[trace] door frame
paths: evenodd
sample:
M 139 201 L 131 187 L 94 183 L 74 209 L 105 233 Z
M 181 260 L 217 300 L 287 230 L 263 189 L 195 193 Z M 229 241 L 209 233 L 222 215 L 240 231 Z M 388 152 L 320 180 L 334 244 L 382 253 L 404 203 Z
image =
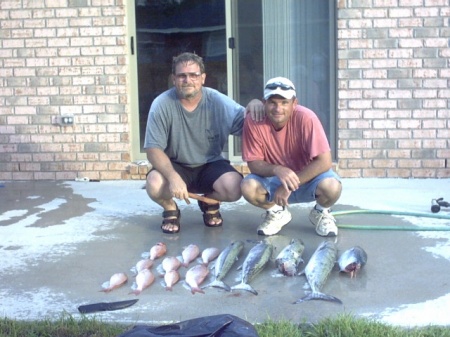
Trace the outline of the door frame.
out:
M 127 47 L 128 64 L 127 85 L 129 115 L 129 119 L 128 121 L 130 129 L 130 160 L 132 162 L 146 159 L 146 154 L 141 152 L 140 145 L 139 114 L 138 76 L 137 57 L 136 30 L 135 7 L 135 0 L 126 0 L 125 5 L 126 5 L 127 35 Z

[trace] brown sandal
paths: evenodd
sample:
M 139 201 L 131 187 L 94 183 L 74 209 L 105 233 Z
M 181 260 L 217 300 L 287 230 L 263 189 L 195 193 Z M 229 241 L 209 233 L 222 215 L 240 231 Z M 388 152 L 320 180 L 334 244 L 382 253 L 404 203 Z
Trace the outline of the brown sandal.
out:
M 218 227 L 222 226 L 223 222 L 220 211 L 219 212 L 220 205 L 219 203 L 215 204 L 209 204 L 198 200 L 198 204 L 203 214 L 204 225 L 208 227 Z M 220 221 L 220 223 L 212 224 L 209 222 L 214 219 L 217 221 Z M 215 211 L 217 212 L 209 213 L 211 211 Z
M 180 221 L 181 215 L 180 211 L 177 206 L 176 210 L 163 211 L 162 216 L 164 218 L 161 227 L 162 232 L 168 234 L 174 234 L 179 232 L 181 228 Z M 174 226 L 174 229 L 172 230 L 162 228 L 166 225 L 170 225 Z

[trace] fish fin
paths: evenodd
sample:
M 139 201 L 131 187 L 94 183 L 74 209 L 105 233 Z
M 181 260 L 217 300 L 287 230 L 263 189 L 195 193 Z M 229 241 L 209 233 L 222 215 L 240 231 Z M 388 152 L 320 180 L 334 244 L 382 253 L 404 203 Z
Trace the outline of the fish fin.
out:
M 231 288 L 226 284 L 222 281 L 218 280 L 214 280 L 214 281 L 200 288 L 202 288 L 202 289 L 210 287 L 220 288 L 225 290 L 229 292 L 230 290 L 231 292 Z
M 312 292 L 294 302 L 292 303 L 295 304 L 301 303 L 303 302 L 313 300 L 322 300 L 342 304 L 342 301 L 336 297 L 326 294 L 319 292 Z
M 258 292 L 252 287 L 249 284 L 245 283 L 241 283 L 236 285 L 232 287 L 231 286 L 231 290 L 244 290 L 249 292 L 255 295 L 258 295 Z

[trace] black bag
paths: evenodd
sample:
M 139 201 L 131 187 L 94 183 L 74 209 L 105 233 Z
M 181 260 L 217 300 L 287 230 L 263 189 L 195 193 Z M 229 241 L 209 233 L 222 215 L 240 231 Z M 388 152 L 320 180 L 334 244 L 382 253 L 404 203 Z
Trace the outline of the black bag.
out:
M 250 323 L 237 317 L 232 315 L 225 314 L 223 315 L 218 315 L 202 317 L 167 325 L 160 326 L 138 325 L 135 326 L 130 330 L 118 336 L 119 337 L 150 337 L 171 336 L 194 337 L 258 337 L 257 331 L 255 329 Z

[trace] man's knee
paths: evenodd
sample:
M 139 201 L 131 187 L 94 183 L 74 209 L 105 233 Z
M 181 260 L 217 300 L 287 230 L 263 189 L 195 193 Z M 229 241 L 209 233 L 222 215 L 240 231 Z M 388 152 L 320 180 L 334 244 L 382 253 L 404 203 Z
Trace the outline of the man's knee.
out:
M 146 181 L 146 189 L 148 194 L 151 195 L 155 195 L 159 193 L 163 187 L 164 183 L 164 179 L 162 175 L 157 171 L 156 170 L 152 170 L 147 174 Z
M 318 185 L 316 192 L 318 199 L 322 199 L 324 203 L 330 203 L 334 204 L 339 198 L 341 194 L 342 190 L 342 185 L 340 181 L 332 177 L 323 179 Z
M 248 199 L 253 199 L 257 193 L 258 187 L 259 189 L 260 184 L 257 180 L 253 179 L 243 179 L 241 183 L 241 192 L 245 199 L 250 200 Z
M 239 200 L 242 196 L 240 186 L 242 180 L 242 176 L 240 174 L 236 173 L 229 172 L 229 173 L 221 177 L 218 183 L 217 189 L 214 185 L 214 190 L 220 194 L 224 194 L 223 199 L 231 202 Z

